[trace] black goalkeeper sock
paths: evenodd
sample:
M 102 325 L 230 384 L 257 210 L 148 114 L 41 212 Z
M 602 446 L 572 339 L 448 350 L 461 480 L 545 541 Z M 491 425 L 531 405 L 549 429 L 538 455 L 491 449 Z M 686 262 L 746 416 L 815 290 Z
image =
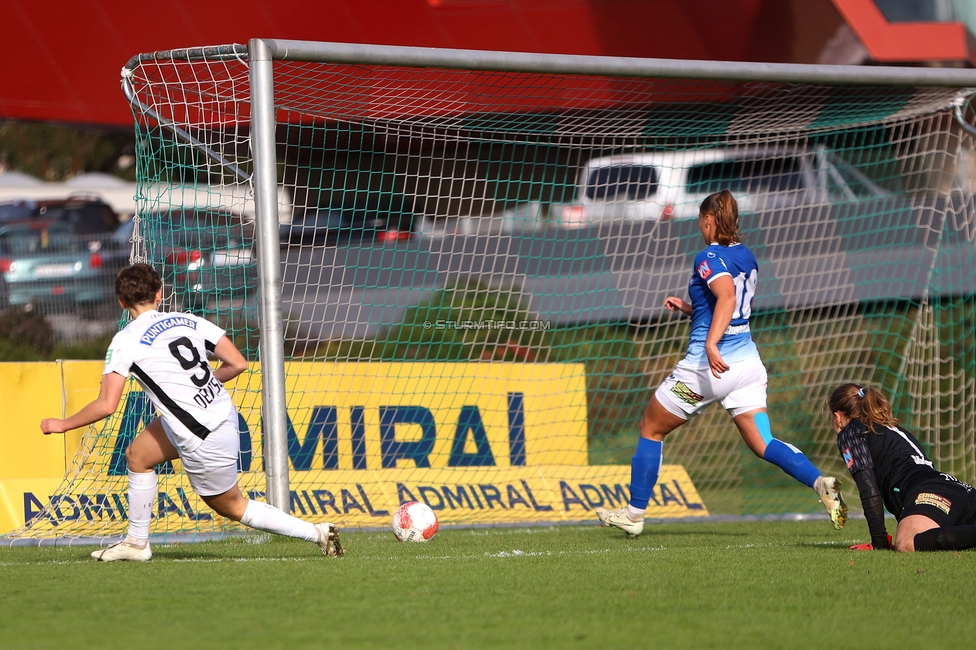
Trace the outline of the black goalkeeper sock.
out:
M 976 547 L 976 525 L 968 525 L 933 529 L 917 534 L 914 539 L 914 546 L 916 551 L 963 550 Z

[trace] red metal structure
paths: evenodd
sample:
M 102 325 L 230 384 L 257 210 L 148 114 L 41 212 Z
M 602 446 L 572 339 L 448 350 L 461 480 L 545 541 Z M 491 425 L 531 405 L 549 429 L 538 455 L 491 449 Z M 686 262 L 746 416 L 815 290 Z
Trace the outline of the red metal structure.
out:
M 815 63 L 825 44 L 846 20 L 876 61 L 973 61 L 969 35 L 960 23 L 908 23 L 889 25 L 872 0 L 569 0 L 281 0 L 212 0 L 204 3 L 187 0 L 100 0 L 91 3 L 72 0 L 0 0 L 0 37 L 8 54 L 0 63 L 0 118 L 8 118 L 128 126 L 132 117 L 119 88 L 119 70 L 130 57 L 141 52 L 230 43 L 245 43 L 253 37 L 532 52 L 736 61 Z
M 132 117 L 119 88 L 119 71 L 131 56 L 142 52 L 229 43 L 245 43 L 253 37 L 534 52 L 742 61 L 810 62 L 841 21 L 829 0 L 533 0 L 280 0 L 270 3 L 259 0 L 213 0 L 205 3 L 186 0 L 102 0 L 86 3 L 69 0 L 1 0 L 0 39 L 11 56 L 0 62 L 0 117 L 83 123 L 129 125 Z
M 900 63 L 931 62 L 952 63 L 976 64 L 976 43 L 964 24 L 957 22 L 925 22 L 889 23 L 873 0 L 832 0 L 841 15 L 867 49 L 872 59 L 879 62 Z

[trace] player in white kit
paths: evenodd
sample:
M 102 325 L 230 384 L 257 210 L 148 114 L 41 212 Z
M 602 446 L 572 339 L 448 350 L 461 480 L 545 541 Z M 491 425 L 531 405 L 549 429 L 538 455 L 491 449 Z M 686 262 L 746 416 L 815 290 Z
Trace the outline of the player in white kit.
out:
M 113 339 L 106 356 L 99 397 L 67 419 L 42 419 L 41 428 L 45 434 L 58 433 L 92 424 L 116 412 L 128 375 L 134 376 L 160 414 L 132 442 L 126 450 L 129 481 L 129 524 L 126 539 L 91 554 L 100 561 L 132 560 L 145 562 L 153 555 L 148 541 L 150 520 L 157 491 L 156 465 L 180 458 L 192 488 L 216 513 L 255 529 L 312 541 L 328 556 L 342 556 L 338 527 L 328 523 L 315 524 L 296 518 L 268 504 L 244 498 L 237 481 L 240 444 L 237 409 L 222 384 L 247 370 L 247 361 L 221 328 L 202 318 L 186 313 L 162 313 L 156 310 L 161 300 L 162 281 L 158 273 L 147 264 L 134 264 L 118 272 L 114 287 L 121 306 L 129 311 L 131 320 Z M 208 353 L 222 363 L 214 370 L 208 361 Z
M 758 275 L 758 263 L 752 252 L 740 240 L 737 202 L 727 189 L 707 197 L 700 206 L 699 226 L 706 247 L 696 255 L 688 290 L 691 303 L 672 295 L 665 300 L 664 307 L 691 317 L 691 331 L 687 353 L 653 395 L 640 423 L 640 435 L 632 462 L 631 497 L 626 507 L 616 510 L 596 508 L 597 516 L 605 526 L 618 528 L 633 536 L 641 535 L 644 525 L 644 516 L 660 471 L 665 437 L 716 401 L 727 410 L 744 441 L 757 456 L 779 467 L 790 476 L 814 490 L 821 499 L 835 528 L 841 528 L 847 520 L 847 510 L 837 478 L 822 476 L 798 448 L 773 437 L 766 407 L 767 373 L 751 334 L 750 319 Z

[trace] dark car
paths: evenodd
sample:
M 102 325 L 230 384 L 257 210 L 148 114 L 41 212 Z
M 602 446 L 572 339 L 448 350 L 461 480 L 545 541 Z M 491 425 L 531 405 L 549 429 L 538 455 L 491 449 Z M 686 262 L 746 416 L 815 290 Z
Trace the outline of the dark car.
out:
M 35 205 L 32 201 L 9 201 L 0 203 L 0 222 L 5 222 L 28 219 L 32 216 Z
M 0 272 L 5 287 L 4 306 L 14 305 L 32 308 L 36 306 L 50 312 L 70 311 L 72 307 L 112 304 L 114 294 L 114 276 L 123 263 L 122 259 L 107 253 L 83 236 L 75 234 L 69 224 L 49 219 L 27 219 L 0 223 Z
M 34 200 L 25 200 L 0 203 L 0 223 L 32 219 L 54 221 L 64 224 L 69 232 L 85 239 L 87 247 L 92 251 L 101 250 L 104 255 L 112 255 L 128 252 L 120 250 L 107 250 L 114 245 L 111 235 L 120 224 L 119 216 L 107 203 L 95 197 L 75 196 L 66 199 Z
M 82 235 L 101 234 L 110 234 L 121 224 L 118 214 L 106 203 L 97 198 L 77 197 L 71 197 L 66 199 L 37 201 L 33 202 L 32 217 L 41 218 L 64 222 L 70 226 L 72 232 Z
M 401 195 L 385 195 L 367 194 L 327 207 L 309 210 L 302 214 L 296 215 L 291 224 L 280 225 L 280 239 L 282 243 L 332 246 L 336 245 L 384 243 L 410 239 L 415 220 L 414 212 L 411 203 Z
M 112 236 L 116 245 L 129 246 L 138 222 L 140 236 L 151 260 L 163 277 L 165 295 L 172 295 L 174 302 L 171 308 L 199 313 L 212 312 L 226 305 L 238 307 L 256 295 L 257 273 L 253 242 L 253 228 L 229 212 L 220 210 L 191 210 L 187 209 L 152 214 L 123 223 Z

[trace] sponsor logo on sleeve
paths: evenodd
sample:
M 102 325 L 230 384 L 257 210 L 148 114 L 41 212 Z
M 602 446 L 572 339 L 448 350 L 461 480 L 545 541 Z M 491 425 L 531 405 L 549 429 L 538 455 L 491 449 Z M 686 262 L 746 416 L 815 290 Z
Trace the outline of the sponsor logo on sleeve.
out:
M 849 447 L 844 449 L 842 455 L 844 460 L 846 464 L 849 469 L 853 469 L 855 464 L 854 460 L 853 455 Z
M 948 514 L 952 505 L 951 501 L 940 495 L 932 493 L 921 493 L 917 495 L 915 502 L 916 505 L 927 505 L 935 507 Z
M 707 260 L 701 263 L 698 267 L 698 272 L 699 276 L 703 279 L 707 279 L 713 273 L 707 261 Z
M 110 364 L 112 360 L 113 352 L 113 351 L 110 347 L 107 351 L 105 359 L 105 364 L 106 366 Z

